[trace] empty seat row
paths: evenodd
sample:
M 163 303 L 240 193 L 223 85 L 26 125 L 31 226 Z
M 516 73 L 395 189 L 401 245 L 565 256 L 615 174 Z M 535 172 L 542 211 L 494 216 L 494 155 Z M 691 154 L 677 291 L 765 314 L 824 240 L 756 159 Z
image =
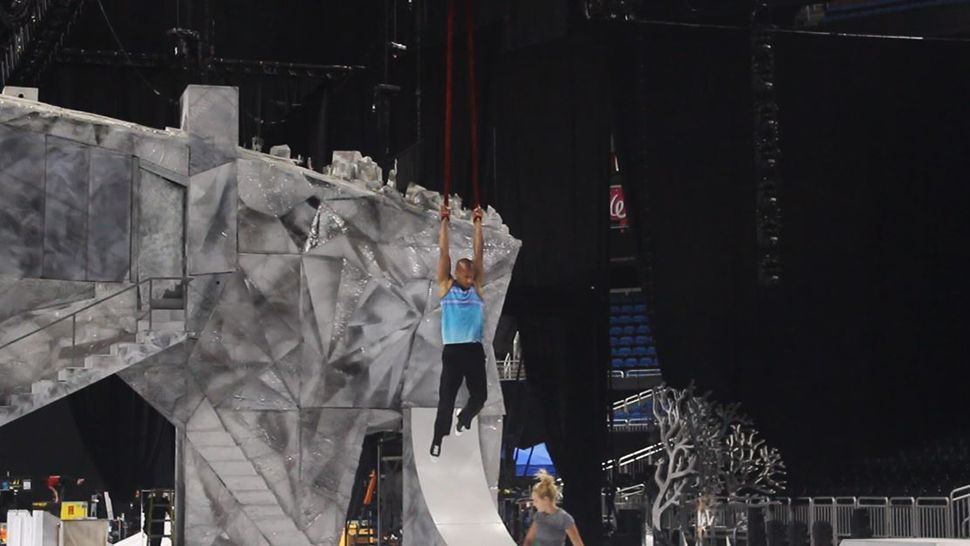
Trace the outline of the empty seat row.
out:
M 611 325 L 638 324 L 646 324 L 647 320 L 645 315 L 640 314 L 636 315 L 630 315 L 622 314 L 620 315 L 610 315 L 609 319 Z
M 630 304 L 631 303 L 619 304 L 614 303 L 610 305 L 610 314 L 632 314 L 634 313 L 641 314 L 646 312 L 646 305 L 642 303 Z
M 624 326 L 616 325 L 610 327 L 609 332 L 611 336 L 622 336 L 645 335 L 649 335 L 651 332 L 650 327 L 646 324 L 629 324 Z
M 625 358 L 631 356 L 640 357 L 645 356 L 652 357 L 656 357 L 656 351 L 654 347 L 650 346 L 637 346 L 635 347 L 613 347 L 611 351 L 611 356 Z
M 611 336 L 610 341 L 610 346 L 617 347 L 639 345 L 653 345 L 654 341 L 652 337 L 644 335 L 639 336 Z
M 637 357 L 631 356 L 629 357 L 618 357 L 612 358 L 611 362 L 612 368 L 636 368 L 657 367 L 657 361 L 655 357 L 649 356 L 643 356 Z

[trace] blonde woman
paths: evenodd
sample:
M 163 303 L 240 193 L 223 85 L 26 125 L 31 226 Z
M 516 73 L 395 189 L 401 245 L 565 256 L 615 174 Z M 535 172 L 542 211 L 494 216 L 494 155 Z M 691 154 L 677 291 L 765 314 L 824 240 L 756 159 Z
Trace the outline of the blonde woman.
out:
M 559 492 L 553 477 L 541 469 L 536 476 L 536 482 L 532 489 L 532 503 L 536 510 L 536 514 L 523 542 L 523 546 L 564 546 L 567 535 L 573 546 L 585 546 L 581 538 L 572 516 L 558 506 Z

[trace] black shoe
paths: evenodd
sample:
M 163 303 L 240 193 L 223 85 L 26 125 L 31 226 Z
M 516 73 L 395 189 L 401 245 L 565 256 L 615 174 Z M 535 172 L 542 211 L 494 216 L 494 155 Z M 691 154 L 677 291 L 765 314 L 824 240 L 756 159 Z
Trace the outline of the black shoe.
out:
M 456 427 L 456 436 L 460 436 L 463 432 L 470 429 L 470 426 L 464 424 L 460 421 L 458 421 Z
M 430 449 L 430 454 L 433 462 L 440 456 L 441 450 L 441 441 L 433 442 Z

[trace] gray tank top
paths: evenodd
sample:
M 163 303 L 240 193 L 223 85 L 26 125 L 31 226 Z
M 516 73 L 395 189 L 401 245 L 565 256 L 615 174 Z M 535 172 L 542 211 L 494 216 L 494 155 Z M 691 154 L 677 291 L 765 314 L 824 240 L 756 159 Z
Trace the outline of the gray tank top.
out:
M 574 518 L 564 510 L 560 508 L 555 512 L 547 514 L 542 512 L 536 512 L 534 520 L 536 524 L 536 536 L 532 546 L 563 546 L 565 543 L 566 535 L 565 530 L 574 525 Z

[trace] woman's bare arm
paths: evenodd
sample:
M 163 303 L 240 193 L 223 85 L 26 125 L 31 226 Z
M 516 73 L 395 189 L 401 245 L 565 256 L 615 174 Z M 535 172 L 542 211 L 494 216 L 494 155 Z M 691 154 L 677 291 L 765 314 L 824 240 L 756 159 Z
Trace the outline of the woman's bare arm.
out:
M 572 546 L 585 546 L 580 536 L 577 526 L 574 524 L 565 530 Z
M 524 539 L 523 538 L 522 546 L 530 546 L 535 539 L 536 533 L 536 525 L 535 521 L 533 521 Z

